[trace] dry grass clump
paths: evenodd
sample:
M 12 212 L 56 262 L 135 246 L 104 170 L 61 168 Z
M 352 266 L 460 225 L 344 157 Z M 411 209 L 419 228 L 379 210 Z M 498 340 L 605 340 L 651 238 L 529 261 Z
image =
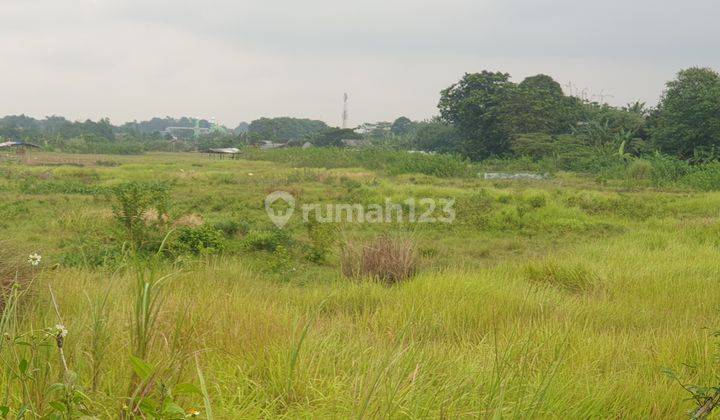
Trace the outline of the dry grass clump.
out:
M 384 235 L 366 243 L 349 242 L 343 247 L 341 255 L 341 268 L 344 275 L 350 278 L 356 278 L 367 277 L 388 283 L 395 283 L 413 277 L 417 270 L 418 263 L 416 247 L 413 241 L 407 238 L 394 238 Z
M 142 214 L 142 218 L 147 226 L 148 225 L 155 224 L 160 222 L 165 223 L 169 220 L 169 216 L 165 213 L 161 214 L 155 209 L 150 209 Z
M 204 223 L 202 216 L 193 213 L 193 214 L 184 215 L 176 220 L 173 225 L 177 227 L 198 227 L 203 225 Z
M 0 310 L 4 307 L 5 297 L 14 283 L 25 284 L 31 279 L 31 266 L 14 252 L 7 242 L 0 241 Z

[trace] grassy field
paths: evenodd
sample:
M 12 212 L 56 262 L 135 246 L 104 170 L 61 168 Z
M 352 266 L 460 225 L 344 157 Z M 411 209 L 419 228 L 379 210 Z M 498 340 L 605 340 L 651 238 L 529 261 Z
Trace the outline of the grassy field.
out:
M 716 293 L 720 270 L 720 193 L 654 189 L 624 181 L 602 182 L 562 172 L 545 181 L 488 181 L 480 179 L 471 164 L 401 160 L 355 167 L 352 158 L 327 170 L 301 158 L 288 163 L 254 160 L 220 160 L 192 154 L 152 154 L 133 157 L 89 156 L 63 162 L 60 155 L 39 155 L 29 164 L 0 163 L 0 274 L 7 285 L 17 278 L 19 286 L 6 288 L 1 329 L 0 408 L 6 406 L 12 418 L 24 409 L 27 417 L 85 411 L 101 418 L 166 411 L 157 417 L 178 418 L 196 408 L 204 418 L 365 418 L 546 417 L 682 418 L 697 403 L 663 371 L 672 368 L 684 384 L 718 385 L 716 330 L 720 329 L 720 293 Z M 383 198 L 454 198 L 457 217 L 453 224 L 336 224 L 331 242 L 316 243 L 312 230 L 296 217 L 280 232 L 268 220 L 262 200 L 275 190 L 289 191 L 302 203 L 382 203 Z M 169 190 L 168 228 L 143 246 L 164 251 L 137 256 L 129 249 L 112 209 L 112 189 L 129 181 L 163 181 Z M 418 272 L 413 278 L 391 285 L 370 280 L 344 278 L 340 269 L 340 245 L 368 241 L 383 234 L 412 240 L 418 252 Z M 194 252 L 179 245 L 183 225 L 212 227 L 223 235 L 221 248 Z M 62 345 L 69 372 L 65 373 L 52 332 L 42 332 L 58 323 L 58 310 L 68 333 Z M 325 258 L 309 258 L 308 250 L 324 246 Z M 34 252 L 43 256 L 36 268 L 25 260 Z

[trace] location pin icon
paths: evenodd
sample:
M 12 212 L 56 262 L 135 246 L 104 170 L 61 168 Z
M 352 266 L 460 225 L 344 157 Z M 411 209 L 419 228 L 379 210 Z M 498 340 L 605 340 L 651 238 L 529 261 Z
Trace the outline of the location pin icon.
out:
M 282 229 L 287 223 L 293 214 L 295 206 L 295 199 L 290 193 L 283 191 L 275 191 L 265 197 L 265 209 L 270 219 L 277 227 Z M 272 206 L 279 201 L 284 202 L 287 207 L 285 210 L 277 210 Z

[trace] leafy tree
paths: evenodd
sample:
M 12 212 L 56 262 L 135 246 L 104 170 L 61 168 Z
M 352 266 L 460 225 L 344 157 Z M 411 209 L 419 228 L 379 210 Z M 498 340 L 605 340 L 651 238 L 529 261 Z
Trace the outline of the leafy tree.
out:
M 173 118 L 168 116 L 168 117 L 161 118 L 155 117 L 149 120 L 139 122 L 135 121 L 126 123 L 119 127 L 119 131 L 129 133 L 148 134 L 162 131 L 170 127 L 185 127 L 189 129 L 195 127 L 195 119 L 187 117 Z M 211 128 L 212 124 L 206 120 L 202 119 L 198 121 L 198 126 L 201 128 Z
M 439 107 L 441 117 L 446 121 L 454 125 L 464 140 L 462 149 L 466 155 L 473 159 L 483 158 L 492 155 L 498 155 L 506 153 L 509 149 L 511 134 L 507 119 L 503 114 L 502 106 L 509 98 L 515 86 L 509 79 L 510 75 L 506 73 L 484 71 L 480 73 L 466 74 L 459 82 L 442 91 Z
M 297 140 L 319 133 L 329 128 L 324 122 L 317 120 L 292 118 L 288 117 L 280 117 L 278 118 L 262 118 L 252 121 L 248 127 L 248 133 L 252 139 L 259 140 L 282 141 Z
M 395 120 L 392 124 L 390 129 L 393 134 L 398 135 L 402 135 L 409 134 L 413 128 L 414 123 L 408 117 L 401 116 Z
M 709 149 L 720 146 L 720 75 L 712 69 L 693 67 L 679 72 L 676 79 L 667 83 L 666 87 L 657 110 L 651 118 L 651 139 L 660 150 L 685 158 L 691 157 L 697 149 Z
M 453 126 L 438 119 L 434 119 L 430 121 L 419 123 L 416 133 L 413 140 L 413 147 L 420 150 L 427 151 L 432 151 L 442 153 L 461 153 L 461 149 L 460 138 L 457 131 Z
M 615 143 L 619 137 L 625 137 L 629 132 L 633 138 L 642 139 L 646 138 L 645 128 L 646 120 L 644 108 L 640 103 L 632 104 L 627 107 L 619 109 L 606 104 L 588 103 L 584 105 L 586 118 L 572 130 L 572 133 L 584 141 L 589 145 L 594 146 L 600 146 Z
M 511 148 L 514 153 L 520 156 L 527 156 L 536 160 L 553 155 L 556 151 L 555 140 L 551 135 L 542 133 L 530 133 L 520 135 L 512 140 Z
M 234 129 L 235 134 L 243 134 L 248 132 L 250 123 L 244 122 L 240 122 L 238 126 Z
M 526 78 L 518 86 L 509 81 L 509 75 L 505 73 L 483 71 L 482 73 L 466 74 L 460 82 L 443 91 L 439 106 L 442 118 L 456 127 L 460 136 L 464 139 L 463 153 L 474 159 L 495 155 L 502 155 L 508 153 L 513 139 L 520 135 L 534 133 L 553 135 L 569 133 L 576 124 L 585 118 L 586 112 L 580 100 L 565 95 L 559 84 L 550 77 L 542 74 Z
M 116 221 L 123 227 L 131 244 L 139 248 L 146 236 L 147 226 L 143 218 L 150 210 L 155 210 L 160 220 L 167 212 L 169 196 L 169 188 L 167 184 L 134 181 L 115 186 L 112 190 L 114 201 L 112 207 Z
M 341 140 L 346 139 L 362 139 L 362 136 L 351 129 L 331 128 L 327 128 L 326 130 L 308 137 L 311 143 L 320 147 L 342 147 L 344 146 Z
M 565 96 L 559 83 L 554 80 L 549 76 L 540 74 L 524 79 L 513 92 L 508 101 L 504 106 L 503 114 L 509 118 L 513 135 L 533 133 L 558 134 L 568 133 L 577 123 L 583 119 L 585 113 L 581 101 L 577 98 Z

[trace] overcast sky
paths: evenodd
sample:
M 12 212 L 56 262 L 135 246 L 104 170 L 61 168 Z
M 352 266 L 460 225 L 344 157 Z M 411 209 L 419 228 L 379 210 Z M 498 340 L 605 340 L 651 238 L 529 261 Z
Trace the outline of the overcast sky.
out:
M 588 95 L 607 95 L 605 100 L 615 105 L 637 100 L 656 103 L 664 84 L 680 69 L 696 65 L 720 68 L 720 3 L 716 0 L 433 0 L 222 0 L 210 1 L 156 0 L 0 0 L 0 115 L 23 113 L 37 117 L 55 114 L 75 119 L 108 117 L 115 123 L 166 115 L 214 118 L 230 127 L 263 116 L 290 116 L 322 119 L 332 125 L 340 125 L 343 92 L 350 94 L 350 123 L 391 120 L 403 114 L 415 120 L 434 116 L 440 92 L 466 73 L 485 69 L 509 72 L 516 82 L 531 74 L 546 73 L 564 85 L 571 82 L 579 90 L 586 89 Z

